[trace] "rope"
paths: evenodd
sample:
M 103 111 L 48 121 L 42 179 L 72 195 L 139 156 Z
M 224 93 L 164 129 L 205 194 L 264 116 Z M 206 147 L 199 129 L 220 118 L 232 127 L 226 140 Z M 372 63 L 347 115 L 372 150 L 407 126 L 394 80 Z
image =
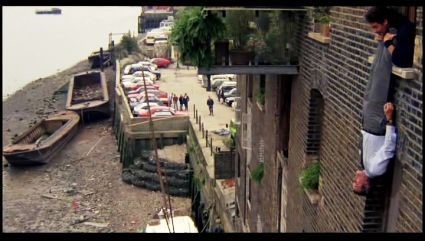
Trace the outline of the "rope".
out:
M 166 197 L 167 195 L 165 191 L 164 182 L 160 165 L 159 160 L 157 146 L 154 129 L 151 111 L 150 108 L 149 100 L 146 86 L 146 82 L 144 74 L 144 71 L 142 71 L 142 75 L 144 88 L 145 95 L 147 99 L 147 106 L 149 114 L 149 120 L 150 130 L 151 134 L 152 144 L 154 148 L 156 165 L 162 194 L 163 194 L 164 204 L 165 207 L 167 207 L 167 199 Z M 174 224 L 173 220 L 172 215 L 171 203 L 169 193 L 168 196 L 168 201 L 170 212 L 171 219 L 173 228 L 173 232 L 175 232 L 174 228 Z M 168 220 L 168 214 L 164 208 L 162 208 L 169 232 L 171 233 L 171 231 Z M 164 179 L 166 180 L 166 178 L 164 175 Z

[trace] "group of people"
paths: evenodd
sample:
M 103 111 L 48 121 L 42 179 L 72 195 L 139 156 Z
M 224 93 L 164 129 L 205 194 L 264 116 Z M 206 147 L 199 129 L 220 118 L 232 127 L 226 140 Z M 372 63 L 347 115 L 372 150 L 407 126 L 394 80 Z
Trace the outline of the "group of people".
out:
M 172 107 L 176 110 L 184 111 L 183 110 L 183 106 L 185 111 L 188 111 L 188 104 L 190 99 L 186 92 L 184 95 L 180 95 L 179 98 L 176 94 L 172 93 L 171 93 L 170 97 L 169 95 L 168 103 L 170 103 L 170 107 L 172 102 Z M 179 107 L 181 108 L 178 108 Z

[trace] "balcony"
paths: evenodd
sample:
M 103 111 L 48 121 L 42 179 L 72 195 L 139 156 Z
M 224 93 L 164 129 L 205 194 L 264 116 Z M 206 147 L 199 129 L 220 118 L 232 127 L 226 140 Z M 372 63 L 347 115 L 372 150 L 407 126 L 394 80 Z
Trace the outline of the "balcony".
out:
M 226 26 L 226 38 L 211 43 L 213 56 L 213 64 L 211 68 L 201 67 L 198 68 L 198 74 L 202 75 L 225 74 L 275 74 L 294 75 L 298 74 L 298 42 L 296 37 L 298 30 L 298 22 L 302 20 L 303 15 L 306 10 L 303 8 L 286 8 L 274 9 L 270 8 L 228 7 L 208 7 L 203 10 L 220 17 Z

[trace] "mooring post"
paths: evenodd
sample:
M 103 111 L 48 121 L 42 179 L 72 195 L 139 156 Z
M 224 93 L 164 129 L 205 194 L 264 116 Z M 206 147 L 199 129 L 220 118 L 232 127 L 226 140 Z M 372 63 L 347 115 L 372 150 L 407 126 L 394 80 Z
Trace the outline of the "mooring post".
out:
M 196 125 L 198 122 L 198 111 L 196 109 Z
M 114 44 L 114 40 L 112 40 L 111 43 L 111 47 L 112 47 L 110 51 L 111 60 L 114 68 L 116 70 L 115 56 L 114 49 L 115 45 Z
M 208 130 L 205 130 L 205 137 L 206 143 L 206 147 L 208 147 Z
M 195 103 L 193 106 L 194 115 L 194 119 L 196 115 L 194 114 L 196 113 L 195 108 Z
M 100 61 L 99 59 L 100 63 L 100 68 L 103 73 L 103 49 L 101 46 L 100 51 Z
M 213 153 L 212 140 L 212 136 L 210 139 L 210 143 L 211 157 Z
M 204 138 L 204 123 L 202 123 L 202 138 Z
M 199 126 L 199 131 L 201 131 L 201 116 L 199 116 L 199 124 L 198 122 Z

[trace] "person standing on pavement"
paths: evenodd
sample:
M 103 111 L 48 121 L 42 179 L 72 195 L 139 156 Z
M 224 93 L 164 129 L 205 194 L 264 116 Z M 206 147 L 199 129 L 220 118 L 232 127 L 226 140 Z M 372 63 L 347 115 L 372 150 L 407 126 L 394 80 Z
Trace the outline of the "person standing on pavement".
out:
M 182 111 L 184 99 L 182 95 L 180 95 L 179 98 L 180 111 Z
M 209 108 L 209 113 L 210 111 L 209 115 L 212 116 L 210 115 L 214 116 L 213 113 L 213 107 L 214 103 L 213 99 L 209 96 L 208 97 L 207 104 Z
M 190 99 L 188 95 L 187 96 L 187 92 L 186 94 L 185 92 L 184 99 L 185 110 L 188 111 L 188 107 L 189 99 Z
M 224 91 L 225 90 L 221 89 L 221 103 L 223 104 L 225 100 Z
M 178 105 L 177 104 L 178 98 L 176 94 L 174 94 L 173 97 L 173 107 L 177 112 L 178 108 Z

